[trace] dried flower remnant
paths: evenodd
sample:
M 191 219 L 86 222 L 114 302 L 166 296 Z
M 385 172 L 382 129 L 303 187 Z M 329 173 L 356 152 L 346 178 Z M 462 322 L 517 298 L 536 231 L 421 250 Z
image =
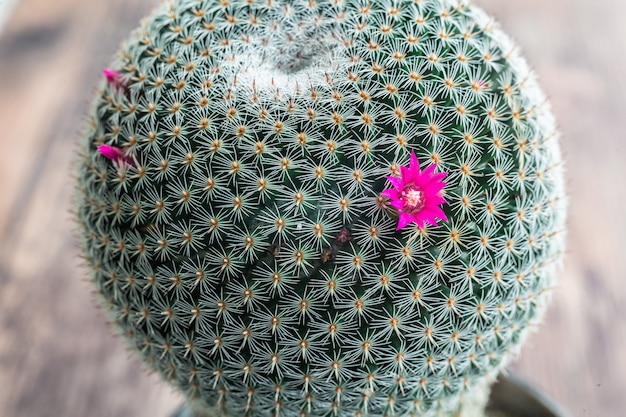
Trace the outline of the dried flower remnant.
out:
M 422 171 L 418 159 L 413 151 L 410 158 L 409 167 L 400 166 L 401 177 L 387 176 L 394 188 L 384 190 L 381 194 L 389 198 L 392 206 L 399 210 L 399 217 L 397 230 L 401 229 L 413 222 L 423 229 L 425 223 L 429 223 L 434 226 L 438 226 L 437 218 L 446 221 L 448 220 L 440 205 L 447 203 L 440 193 L 446 184 L 441 180 L 447 176 L 445 172 L 438 173 L 434 172 L 436 165 L 434 164 Z

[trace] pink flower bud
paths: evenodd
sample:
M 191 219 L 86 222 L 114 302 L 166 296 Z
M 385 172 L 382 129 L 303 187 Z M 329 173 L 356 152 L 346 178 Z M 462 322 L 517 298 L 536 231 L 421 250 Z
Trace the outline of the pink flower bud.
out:
M 131 166 L 134 166 L 134 162 L 131 156 L 126 155 L 123 150 L 109 145 L 99 145 L 97 148 L 100 153 L 105 157 L 117 163 L 124 163 Z
M 103 71 L 104 76 L 105 76 L 108 83 L 117 90 L 122 90 L 128 97 L 128 89 L 125 83 L 122 78 L 122 74 L 118 71 L 106 67 Z
M 115 70 L 109 68 L 105 68 L 104 70 L 103 68 L 103 73 L 110 84 L 114 84 L 119 85 L 121 77 L 121 73 Z

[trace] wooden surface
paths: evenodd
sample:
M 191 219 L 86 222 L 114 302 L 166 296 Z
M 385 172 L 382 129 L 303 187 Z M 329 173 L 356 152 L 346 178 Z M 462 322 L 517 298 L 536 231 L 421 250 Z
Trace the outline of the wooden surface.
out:
M 137 360 L 125 351 L 122 342 L 111 337 L 102 313 L 92 306 L 89 284 L 85 284 L 73 244 L 70 216 L 72 184 L 70 167 L 81 121 L 102 69 L 135 22 L 152 8 L 157 0 L 54 0 L 21 0 L 0 39 L 0 415 L 9 417 L 90 416 L 166 417 L 183 400 L 154 376 L 146 375 Z M 568 183 L 571 195 L 569 224 L 570 256 L 545 324 L 531 337 L 514 369 L 558 400 L 575 417 L 606 417 L 626 415 L 626 252 L 623 248 L 626 231 L 626 148 L 626 27 L 623 23 L 626 2 L 615 0 L 478 0 L 518 42 L 541 78 L 563 130 L 562 146 L 568 162 Z

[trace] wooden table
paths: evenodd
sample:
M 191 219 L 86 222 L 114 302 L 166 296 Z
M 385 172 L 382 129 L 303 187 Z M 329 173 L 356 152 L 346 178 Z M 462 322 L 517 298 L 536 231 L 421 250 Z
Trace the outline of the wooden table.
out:
M 124 343 L 111 337 L 102 313 L 92 306 L 90 290 L 76 256 L 69 213 L 73 182 L 70 168 L 81 123 L 95 85 L 117 45 L 157 0 L 108 0 L 104 2 L 81 0 L 21 0 L 0 41 L 0 416 L 90 416 L 167 416 L 183 400 L 154 376 L 146 375 L 137 360 L 124 350 Z M 626 24 L 626 2 L 609 0 L 481 0 L 477 2 L 495 16 L 522 47 L 551 98 L 563 132 L 562 146 L 568 161 L 568 183 L 571 195 L 569 225 L 570 255 L 546 322 L 531 338 L 514 370 L 547 391 L 575 416 L 605 417 L 625 415 L 626 401 L 626 252 L 621 245 L 626 235 L 625 187 L 626 171 Z

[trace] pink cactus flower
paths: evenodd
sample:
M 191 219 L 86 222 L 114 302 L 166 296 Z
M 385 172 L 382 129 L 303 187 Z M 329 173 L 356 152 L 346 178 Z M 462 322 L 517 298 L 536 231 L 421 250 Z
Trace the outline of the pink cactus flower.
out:
M 97 148 L 100 153 L 107 158 L 117 163 L 124 163 L 133 166 L 134 162 L 131 156 L 125 154 L 123 150 L 109 145 L 99 145 Z
M 448 220 L 440 206 L 446 202 L 441 193 L 446 183 L 440 181 L 448 174 L 443 172 L 439 173 L 433 173 L 437 165 L 432 165 L 422 171 L 416 156 L 412 151 L 409 167 L 400 166 L 401 178 L 391 176 L 387 177 L 394 188 L 384 190 L 381 194 L 389 198 L 391 205 L 400 211 L 397 230 L 401 229 L 413 222 L 423 229 L 425 222 L 438 227 L 437 218 L 444 221 Z

